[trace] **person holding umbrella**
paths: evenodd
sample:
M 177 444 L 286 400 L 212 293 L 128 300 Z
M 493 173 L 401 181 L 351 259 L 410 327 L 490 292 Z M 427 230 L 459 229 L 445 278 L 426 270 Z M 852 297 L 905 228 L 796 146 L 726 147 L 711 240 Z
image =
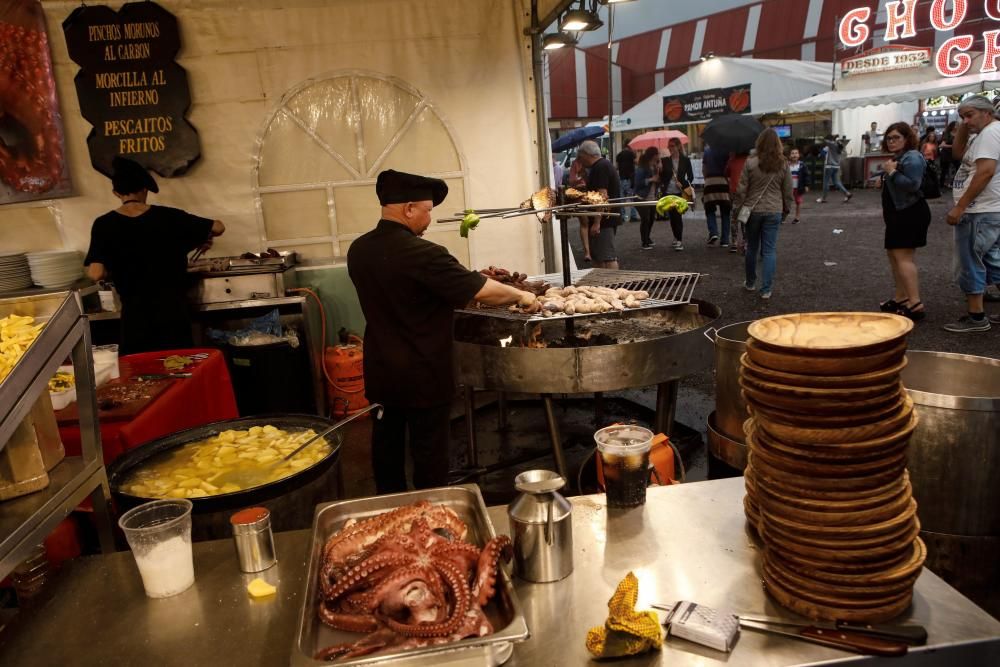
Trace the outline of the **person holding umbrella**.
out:
M 792 180 L 790 171 L 784 156 L 782 144 L 774 129 L 769 127 L 757 138 L 756 153 L 747 160 L 741 174 L 740 180 L 733 204 L 738 220 L 746 222 L 747 246 L 745 261 L 745 290 L 752 291 L 756 290 L 757 274 L 757 255 L 761 253 L 763 266 L 760 294 L 762 299 L 771 299 L 776 265 L 776 248 L 780 225 L 792 209 L 793 203 Z
M 828 135 L 825 140 L 826 157 L 825 159 L 822 192 L 822 196 L 817 199 L 817 203 L 826 203 L 827 195 L 831 184 L 845 195 L 844 202 L 849 202 L 853 195 L 846 188 L 841 181 L 840 172 L 843 152 L 850 139 L 833 135 Z
M 748 156 L 764 127 L 757 119 L 749 115 L 735 114 L 726 114 L 718 117 L 709 122 L 703 134 L 704 141 L 716 152 L 729 155 L 724 172 L 729 181 L 730 200 L 735 196 L 744 165 Z M 745 221 L 733 220 L 732 237 L 729 251 L 735 253 L 746 247 Z M 739 210 L 735 206 L 731 210 Z

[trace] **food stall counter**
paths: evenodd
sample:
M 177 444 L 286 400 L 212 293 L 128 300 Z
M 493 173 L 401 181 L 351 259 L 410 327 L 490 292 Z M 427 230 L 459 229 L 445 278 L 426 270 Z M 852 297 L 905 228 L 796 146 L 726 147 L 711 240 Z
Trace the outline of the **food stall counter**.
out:
M 46 600 L 25 611 L 0 633 L 0 665 L 209 665 L 232 664 L 288 665 L 308 567 L 309 530 L 275 534 L 278 565 L 258 575 L 279 587 L 276 596 L 252 601 L 245 587 L 254 576 L 240 573 L 232 540 L 194 543 L 196 584 L 178 596 L 157 600 L 146 597 L 130 552 L 72 560 L 51 585 Z M 569 577 L 551 585 L 514 581 L 531 633 L 531 639 L 516 645 L 509 665 L 585 665 L 591 660 L 583 642 L 588 628 L 602 624 L 607 614 L 607 601 L 617 584 L 631 569 L 639 579 L 639 608 L 684 599 L 748 613 L 791 616 L 767 597 L 760 582 L 755 543 L 746 531 L 742 507 L 743 479 L 738 478 L 649 489 L 646 506 L 630 510 L 607 510 L 603 495 L 572 497 L 575 569 Z M 717 651 L 670 637 L 660 652 L 615 661 L 615 665 L 750 666 L 840 664 L 1000 665 L 1000 623 L 926 569 L 915 585 L 913 606 L 897 622 L 919 622 L 928 629 L 928 643 L 889 663 L 791 639 L 744 630 L 731 653 Z M 506 506 L 491 507 L 490 515 L 498 532 L 507 532 Z

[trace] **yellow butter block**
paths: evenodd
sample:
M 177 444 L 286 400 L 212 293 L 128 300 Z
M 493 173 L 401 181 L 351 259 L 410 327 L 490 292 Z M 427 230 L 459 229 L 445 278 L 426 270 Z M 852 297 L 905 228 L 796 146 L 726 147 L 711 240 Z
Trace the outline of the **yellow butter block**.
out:
M 256 578 L 247 585 L 248 593 L 254 598 L 262 598 L 272 595 L 276 593 L 277 588 L 260 578 Z

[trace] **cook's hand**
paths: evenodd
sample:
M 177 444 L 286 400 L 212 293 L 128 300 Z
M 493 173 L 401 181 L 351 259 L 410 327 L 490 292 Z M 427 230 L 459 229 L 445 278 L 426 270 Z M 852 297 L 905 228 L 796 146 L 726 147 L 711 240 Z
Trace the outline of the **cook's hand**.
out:
M 891 174 L 897 170 L 898 162 L 890 159 L 883 163 L 883 168 L 887 175 Z
M 954 226 L 958 224 L 965 211 L 965 207 L 956 204 L 948 213 L 946 217 L 947 224 Z
M 518 305 L 522 307 L 526 307 L 530 306 L 535 303 L 536 299 L 535 295 L 529 292 L 525 291 L 520 291 L 518 299 Z
M 592 237 L 596 237 L 600 235 L 600 223 L 595 223 L 589 227 L 589 235 Z

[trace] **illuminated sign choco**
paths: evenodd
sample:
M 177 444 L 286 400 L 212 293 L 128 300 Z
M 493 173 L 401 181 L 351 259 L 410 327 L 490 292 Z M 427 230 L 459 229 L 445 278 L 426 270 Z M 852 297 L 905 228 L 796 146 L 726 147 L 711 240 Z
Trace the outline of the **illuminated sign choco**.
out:
M 883 39 L 888 42 L 916 37 L 917 31 L 917 20 L 927 20 L 936 31 L 943 32 L 953 31 L 963 23 L 967 17 L 970 1 L 984 2 L 986 16 L 995 21 L 1000 21 L 1000 0 L 933 0 L 926 16 L 916 14 L 917 0 L 895 0 L 886 4 L 886 22 Z M 958 35 L 949 38 L 942 43 L 934 55 L 933 61 L 937 70 L 943 77 L 954 77 L 964 75 L 971 69 L 972 57 L 967 53 L 977 41 L 973 35 Z M 838 36 L 842 45 L 849 48 L 861 46 L 871 35 L 872 28 L 868 25 L 873 19 L 874 13 L 870 7 L 860 7 L 847 12 L 842 18 L 838 27 Z M 982 43 L 983 59 L 979 72 L 984 73 L 997 73 L 1000 56 L 1000 29 L 983 31 L 979 39 Z

